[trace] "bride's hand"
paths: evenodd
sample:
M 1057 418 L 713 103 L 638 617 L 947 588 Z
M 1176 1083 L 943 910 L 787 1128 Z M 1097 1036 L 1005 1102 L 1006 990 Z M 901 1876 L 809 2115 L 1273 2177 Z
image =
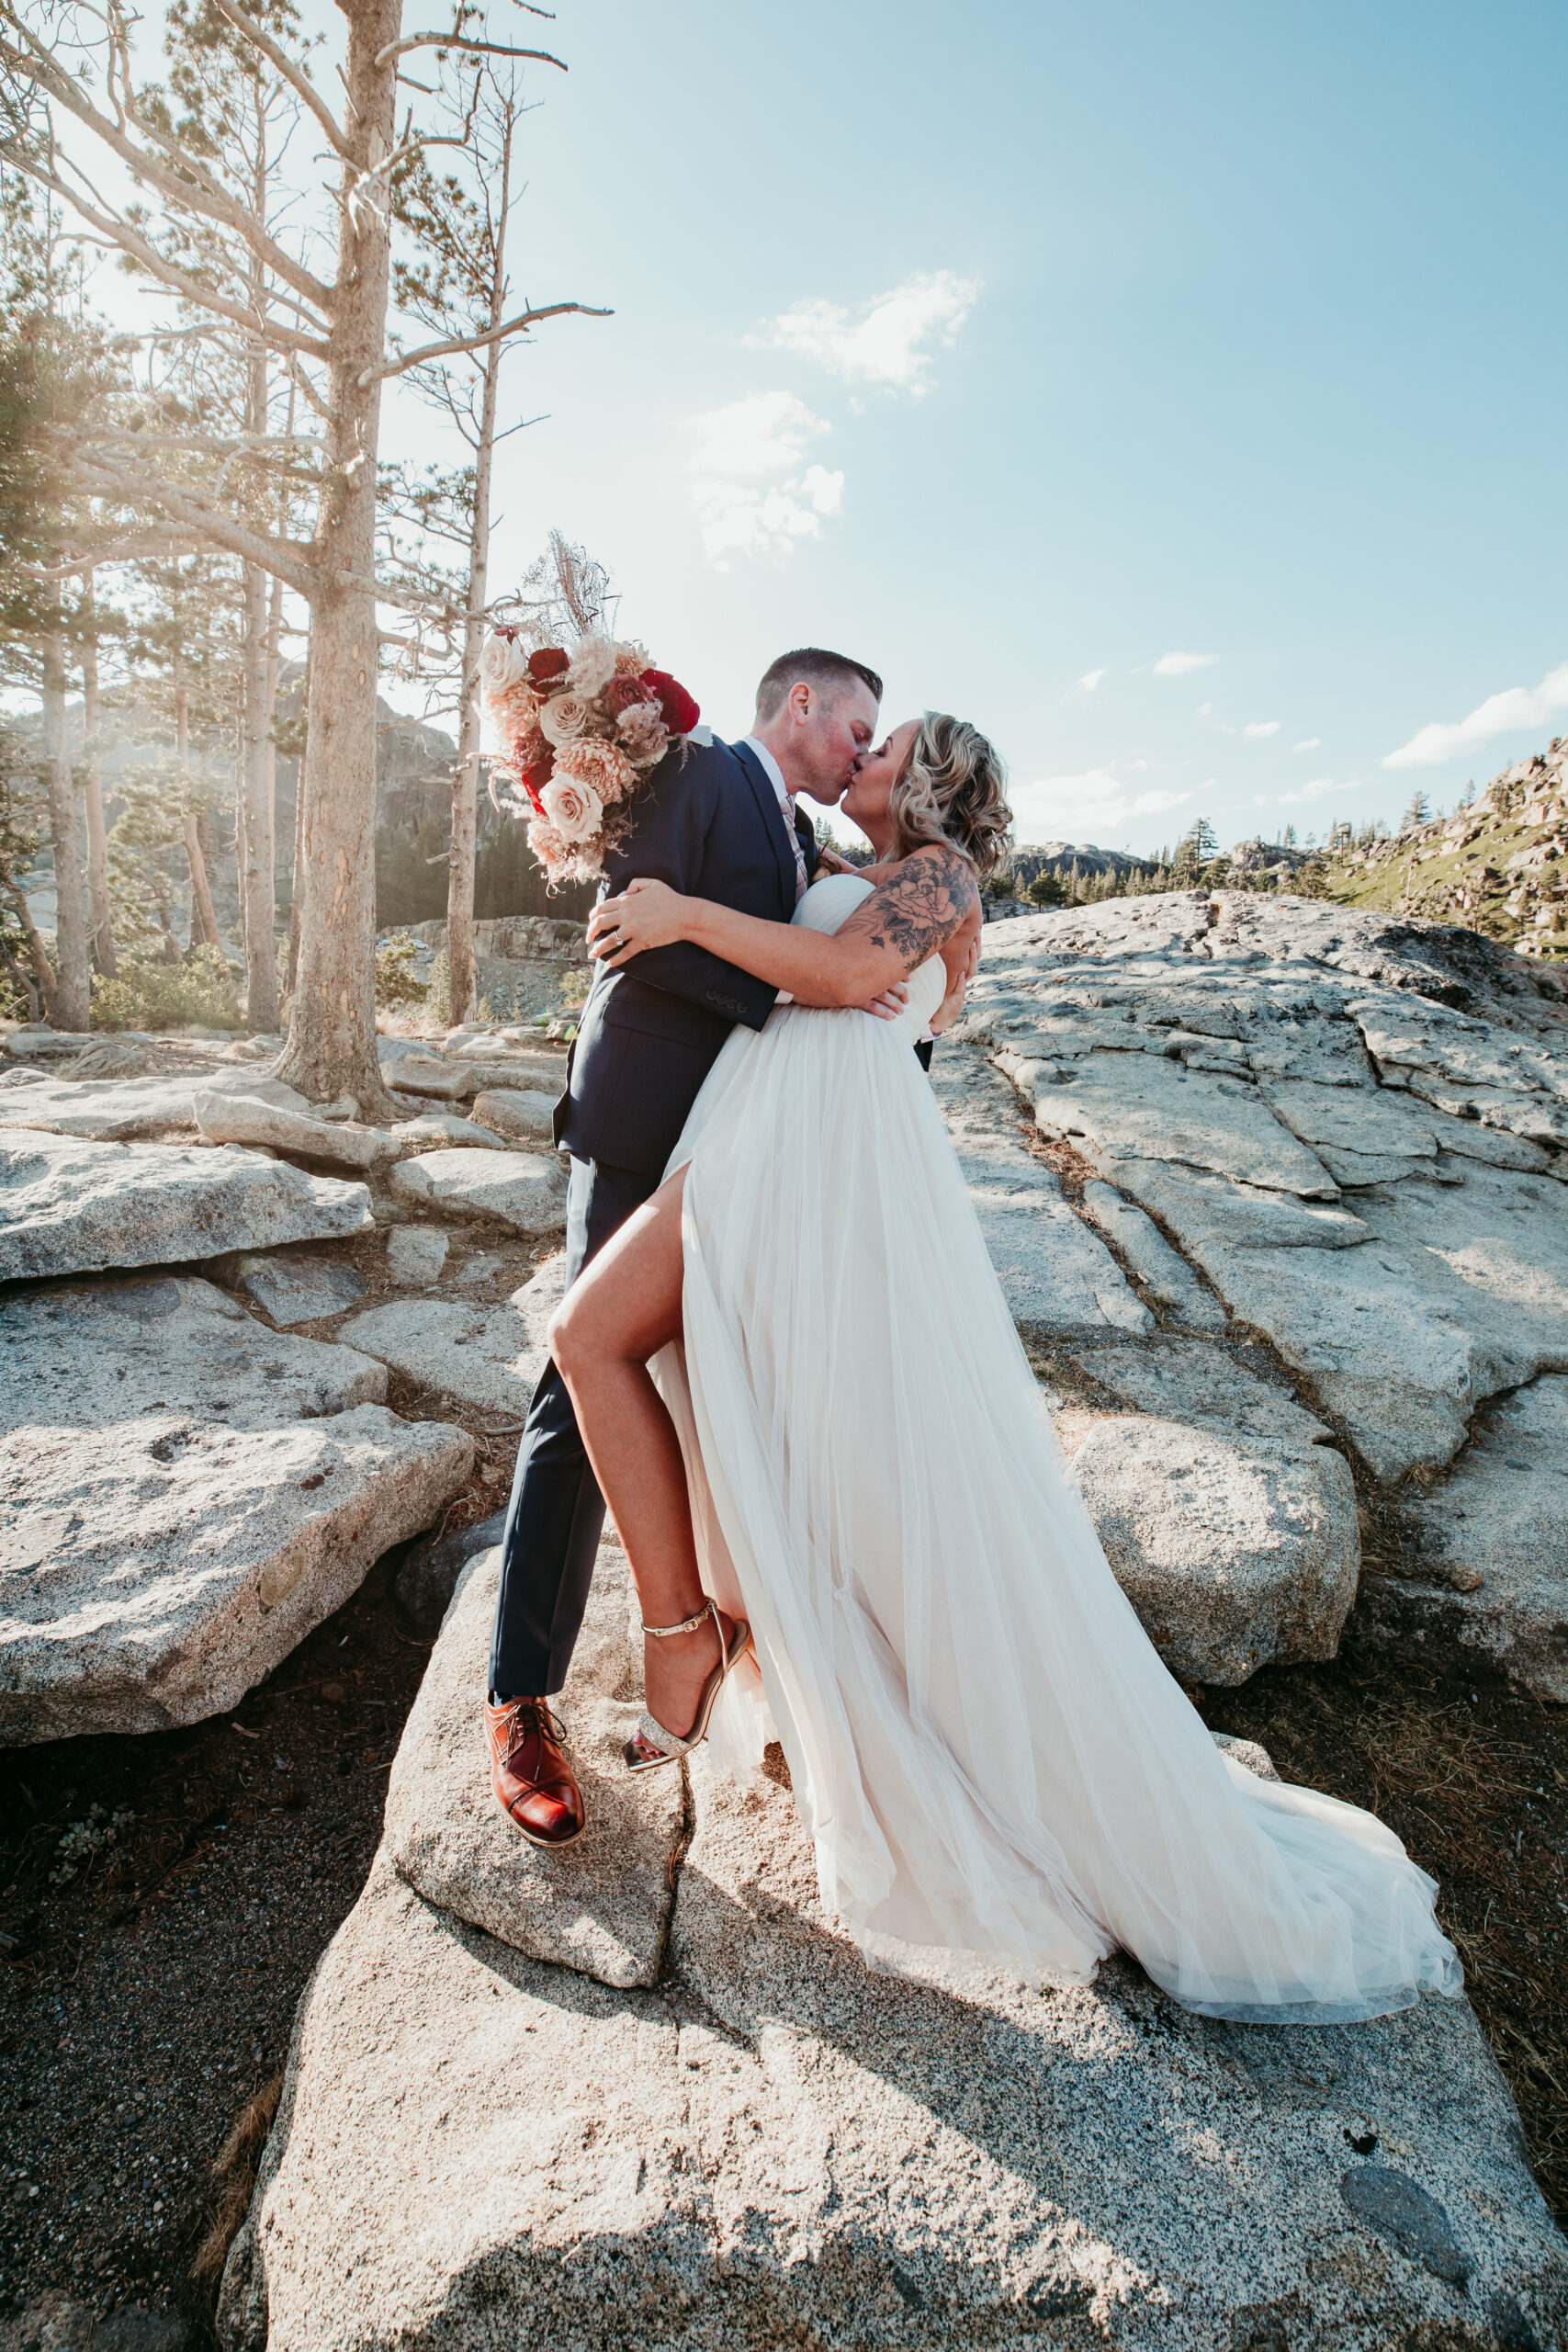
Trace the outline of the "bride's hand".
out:
M 683 938 L 682 917 L 686 900 L 663 882 L 640 876 L 630 881 L 623 894 L 606 899 L 594 908 L 588 925 L 589 956 L 615 969 L 637 954 Z
M 979 941 L 977 936 L 971 944 L 965 966 L 958 980 L 950 985 L 947 994 L 931 1023 L 933 1035 L 940 1036 L 954 1024 L 964 1013 L 968 983 L 977 971 L 979 961 Z

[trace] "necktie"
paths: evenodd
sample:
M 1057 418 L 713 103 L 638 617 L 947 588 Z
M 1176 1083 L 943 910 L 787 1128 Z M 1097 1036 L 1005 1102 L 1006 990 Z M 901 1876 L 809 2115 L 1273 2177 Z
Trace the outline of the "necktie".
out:
M 802 845 L 794 822 L 794 803 L 786 797 L 784 811 L 784 819 L 795 860 L 796 875 L 795 901 L 797 906 L 808 888 L 807 869 Z

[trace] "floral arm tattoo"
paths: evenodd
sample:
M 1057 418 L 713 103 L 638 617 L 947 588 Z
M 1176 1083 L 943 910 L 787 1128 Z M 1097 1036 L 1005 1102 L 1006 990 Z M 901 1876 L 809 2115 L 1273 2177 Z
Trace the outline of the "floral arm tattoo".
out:
M 909 972 L 939 950 L 962 928 L 979 900 L 973 867 L 957 851 L 934 844 L 912 854 L 841 927 L 840 936 L 862 934 L 876 948 L 895 948 Z

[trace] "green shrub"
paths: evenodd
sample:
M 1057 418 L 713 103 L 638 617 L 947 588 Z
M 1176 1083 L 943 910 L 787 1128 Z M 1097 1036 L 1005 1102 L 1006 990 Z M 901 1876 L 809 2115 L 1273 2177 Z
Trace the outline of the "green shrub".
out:
M 423 994 L 423 1001 L 427 1009 L 441 1024 L 451 1023 L 449 963 L 446 948 L 438 950 L 430 967 L 429 978 Z
M 430 993 L 428 985 L 417 978 L 415 968 L 417 944 L 408 933 L 400 931 L 377 946 L 375 953 L 375 1002 L 384 1008 L 426 1003 Z
M 186 1025 L 237 1029 L 242 1025 L 233 978 L 220 950 L 204 944 L 189 949 L 177 964 L 169 964 L 162 956 L 129 950 L 121 952 L 118 977 L 111 979 L 94 974 L 91 983 L 91 1018 L 93 1026 L 107 1030 L 134 1029 L 154 1030 Z

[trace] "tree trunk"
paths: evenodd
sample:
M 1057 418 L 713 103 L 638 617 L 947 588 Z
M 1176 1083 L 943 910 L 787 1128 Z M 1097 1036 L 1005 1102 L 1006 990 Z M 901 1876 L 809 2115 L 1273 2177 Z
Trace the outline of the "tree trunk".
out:
M 488 599 L 488 561 L 491 529 L 491 495 L 502 345 L 491 344 L 483 355 L 483 388 L 478 450 L 460 697 L 459 738 L 453 786 L 449 865 L 447 933 L 450 1019 L 455 1025 L 473 1018 L 475 989 L 474 927 L 478 786 L 481 718 L 479 668 Z M 513 124 L 509 116 L 505 133 L 487 328 L 500 322 L 506 288 L 504 256 L 509 204 Z
M 52 634 L 43 640 L 42 762 L 50 817 L 56 897 L 56 983 L 51 1018 L 57 1029 L 85 1032 L 90 1019 L 90 956 L 84 862 L 81 851 L 82 822 L 66 742 L 65 720 L 67 673 L 63 638 Z
M 24 974 L 20 982 L 29 996 L 34 1019 L 41 1016 L 53 1023 L 56 986 L 55 975 L 22 889 L 12 881 L 0 882 L 0 895 L 16 914 L 27 937 L 32 971 L 30 984 Z
M 266 577 L 258 566 L 245 567 L 244 710 L 242 774 L 243 854 L 241 896 L 247 972 L 247 1025 L 253 1033 L 273 1034 L 277 1023 L 275 930 L 273 815 L 269 745 Z
M 244 568 L 243 736 L 236 841 L 239 893 L 247 975 L 247 1025 L 252 1033 L 273 1034 L 277 1023 L 274 877 L 274 814 L 269 746 L 270 724 L 267 577 L 258 565 Z M 249 352 L 246 407 L 247 431 L 265 435 L 269 423 L 267 355 L 259 338 Z M 268 175 L 267 108 L 259 81 L 254 86 L 256 137 L 253 201 L 258 220 L 267 218 Z M 265 310 L 266 274 L 258 256 L 252 256 L 252 289 L 258 314 Z
M 208 944 L 221 948 L 209 888 L 205 856 L 200 838 L 198 817 L 195 811 L 187 810 L 182 816 L 182 832 L 190 874 L 192 915 L 191 923 L 191 945 Z
M 296 759 L 290 930 L 285 986 L 288 1017 L 292 1027 L 292 1002 L 298 985 L 300 941 L 308 878 L 305 857 L 304 794 L 305 762 L 303 749 Z M 308 639 L 302 686 L 301 706 L 308 733 L 310 686 L 310 657 Z
M 118 967 L 113 941 L 107 867 L 107 839 L 104 817 L 100 756 L 97 741 L 100 721 L 98 669 L 93 573 L 85 575 L 84 603 L 87 624 L 83 647 L 85 809 L 87 840 L 87 897 L 94 967 L 104 977 L 116 978 Z
M 365 179 L 390 153 L 394 127 L 396 61 L 375 62 L 399 38 L 402 0 L 338 0 L 348 21 L 346 125 L 355 164 L 345 165 L 329 384 L 328 477 L 316 548 L 323 591 L 313 600 L 307 743 L 303 770 L 305 904 L 288 1041 L 276 1074 L 313 1102 L 354 1094 L 365 1117 L 396 1115 L 378 1065 L 374 992 L 375 891 L 375 712 L 378 643 L 375 601 L 375 513 L 380 383 L 360 379 L 383 365 L 390 248 L 385 178 Z

